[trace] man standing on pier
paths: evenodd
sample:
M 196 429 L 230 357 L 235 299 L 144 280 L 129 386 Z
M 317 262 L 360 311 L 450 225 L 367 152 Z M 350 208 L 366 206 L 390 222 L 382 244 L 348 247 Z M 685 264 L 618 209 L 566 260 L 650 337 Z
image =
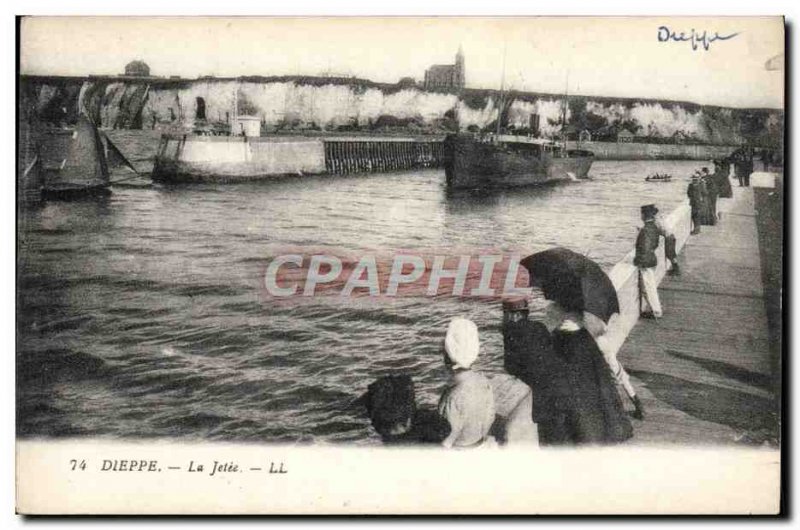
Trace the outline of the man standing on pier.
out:
M 744 171 L 744 187 L 750 187 L 750 177 L 753 172 L 754 168 L 754 151 L 752 148 L 747 151 L 745 160 Z
M 753 171 L 753 149 L 746 150 L 745 148 L 740 148 L 735 154 L 735 160 L 734 167 L 737 179 L 738 179 L 740 187 L 750 187 L 750 176 Z
M 706 167 L 703 167 L 701 178 L 706 187 L 707 192 L 706 197 L 706 201 L 703 219 L 703 224 L 710 225 L 716 225 L 717 217 L 716 205 L 719 191 L 715 180 Z
M 687 194 L 690 202 L 691 212 L 692 229 L 691 234 L 695 235 L 699 233 L 702 220 L 705 203 L 702 184 L 698 174 L 694 174 L 687 190 Z
M 634 264 L 639 268 L 640 292 L 644 302 L 644 308 L 640 308 L 642 318 L 660 318 L 663 314 L 657 290 L 657 284 L 655 272 L 657 264 L 657 258 L 655 252 L 659 244 L 659 238 L 663 236 L 666 240 L 672 236 L 663 225 L 655 219 L 658 210 L 654 204 L 649 204 L 641 207 L 641 215 L 644 225 L 640 230 L 636 242 Z

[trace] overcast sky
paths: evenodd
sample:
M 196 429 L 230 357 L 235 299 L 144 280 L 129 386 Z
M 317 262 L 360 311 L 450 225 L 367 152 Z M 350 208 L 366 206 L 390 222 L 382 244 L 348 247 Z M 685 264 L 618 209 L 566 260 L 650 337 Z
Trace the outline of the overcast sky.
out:
M 81 75 L 121 73 L 127 61 L 137 58 L 149 64 L 153 75 L 195 77 L 201 75 L 227 76 L 301 74 L 317 75 L 330 72 L 392 83 L 407 75 L 421 80 L 428 65 L 451 63 L 460 44 L 466 56 L 466 78 L 468 87 L 500 88 L 504 50 L 506 86 L 518 90 L 591 95 L 670 99 L 736 107 L 783 107 L 783 69 L 766 69 L 767 61 L 784 51 L 783 21 L 779 18 L 444 18 L 117 18 L 28 18 L 23 20 L 21 38 L 21 70 L 23 74 Z M 659 28 L 664 26 L 677 33 L 727 36 L 738 32 L 734 38 L 712 42 L 706 51 L 701 43 L 693 51 L 691 42 L 659 42 Z

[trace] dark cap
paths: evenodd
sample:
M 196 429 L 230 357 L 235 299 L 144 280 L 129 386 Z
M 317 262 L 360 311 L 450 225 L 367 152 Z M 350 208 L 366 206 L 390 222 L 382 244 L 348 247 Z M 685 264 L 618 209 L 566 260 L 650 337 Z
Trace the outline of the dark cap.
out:
M 527 311 L 529 308 L 527 299 L 523 297 L 511 297 L 503 299 L 502 305 L 504 311 Z
M 657 207 L 653 204 L 649 204 L 641 206 L 641 214 L 645 216 L 655 216 L 658 212 L 659 211 Z

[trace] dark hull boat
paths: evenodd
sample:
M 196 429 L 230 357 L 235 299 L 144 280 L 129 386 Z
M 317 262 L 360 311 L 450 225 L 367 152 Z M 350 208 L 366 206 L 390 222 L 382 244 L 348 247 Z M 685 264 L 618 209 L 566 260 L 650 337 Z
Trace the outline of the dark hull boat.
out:
M 511 135 L 491 135 L 479 136 L 459 134 L 447 136 L 444 145 L 444 160 L 447 185 L 448 189 L 475 189 L 539 185 L 559 181 L 586 179 L 594 159 L 593 152 L 581 150 L 567 150 L 550 141 Z
M 88 186 L 68 183 L 54 183 L 42 189 L 42 197 L 44 200 L 69 201 L 91 198 L 104 197 L 110 196 L 112 193 L 107 185 Z

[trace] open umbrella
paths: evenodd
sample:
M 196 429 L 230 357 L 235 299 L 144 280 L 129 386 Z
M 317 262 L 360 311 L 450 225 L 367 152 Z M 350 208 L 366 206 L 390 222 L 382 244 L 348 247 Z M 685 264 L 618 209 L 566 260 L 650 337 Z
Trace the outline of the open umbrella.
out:
M 525 257 L 520 263 L 529 271 L 531 285 L 541 286 L 546 298 L 556 302 L 569 311 L 586 311 L 593 314 L 607 323 L 613 314 L 619 312 L 619 303 L 616 291 L 612 282 L 599 265 L 587 257 L 565 248 L 557 247 Z

